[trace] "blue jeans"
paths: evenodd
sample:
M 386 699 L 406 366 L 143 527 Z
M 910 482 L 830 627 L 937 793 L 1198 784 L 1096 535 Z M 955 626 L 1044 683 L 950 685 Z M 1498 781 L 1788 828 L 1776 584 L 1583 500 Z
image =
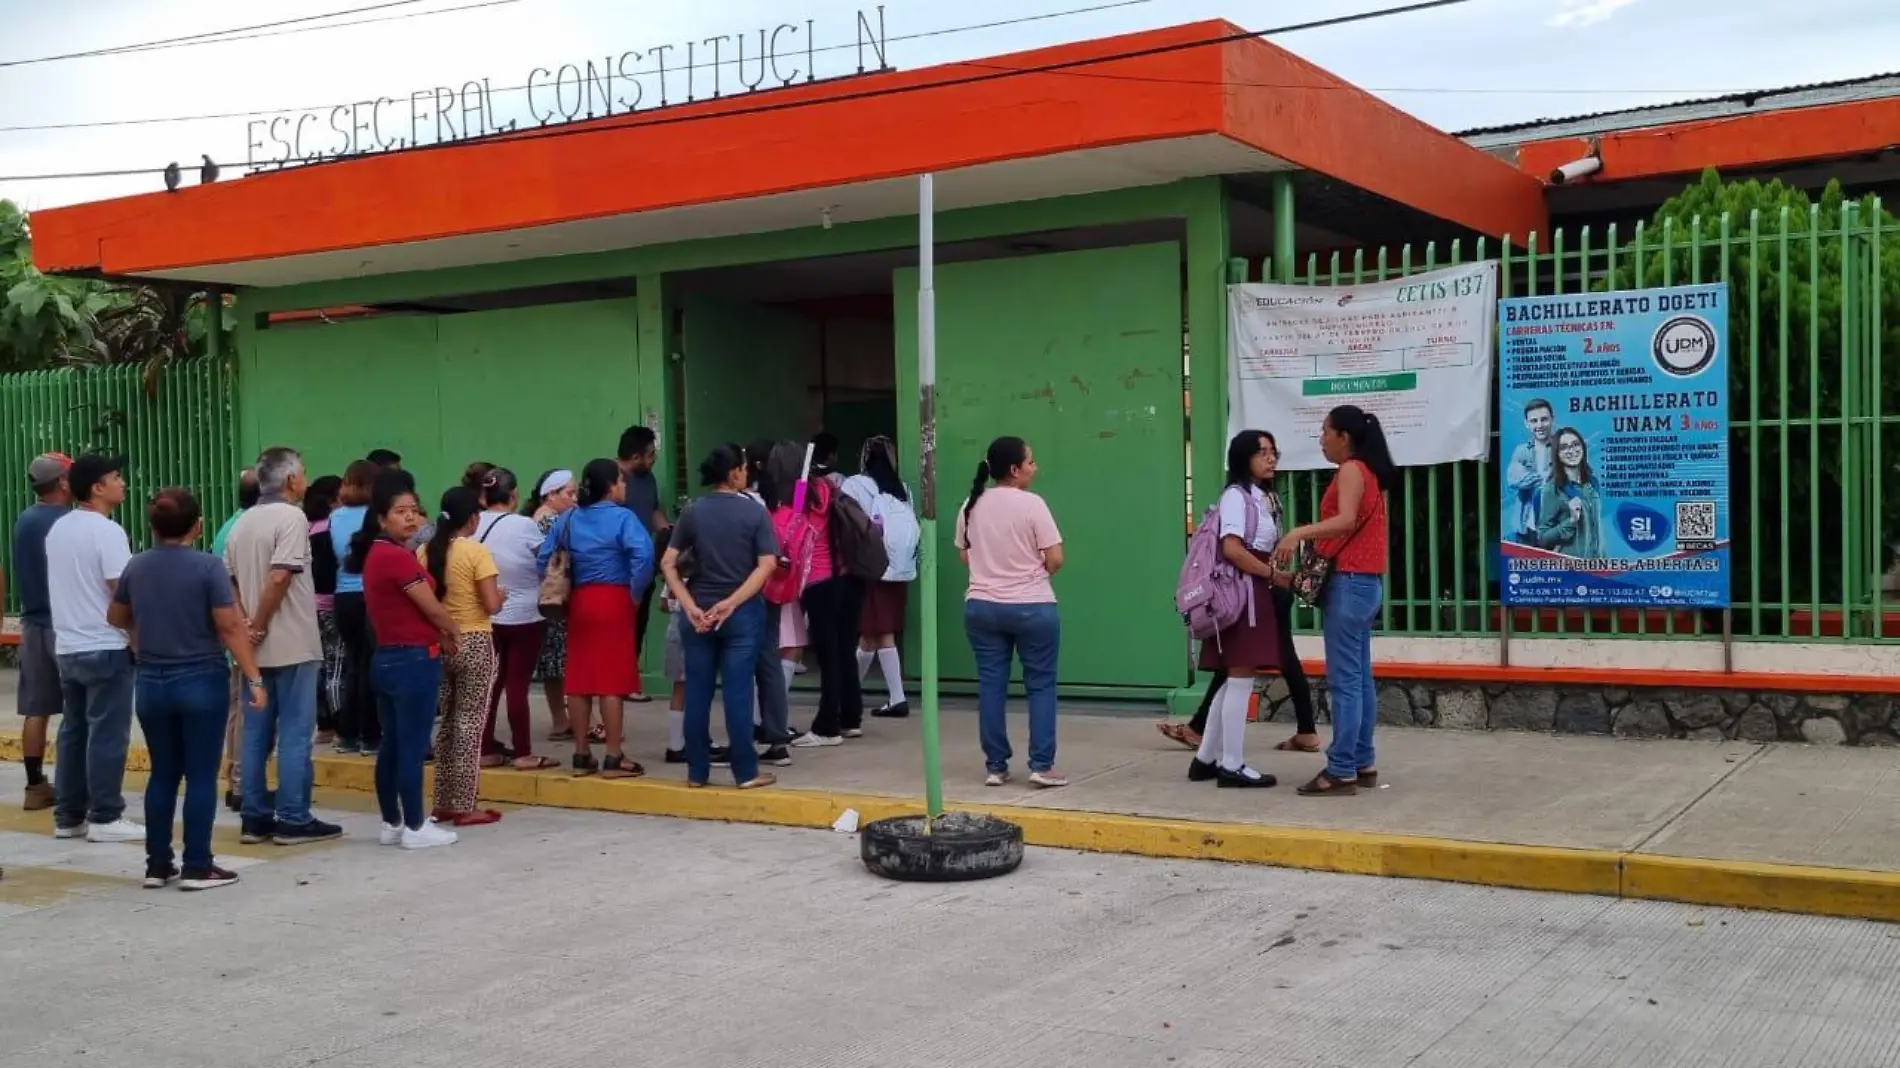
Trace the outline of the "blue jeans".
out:
M 766 616 L 758 645 L 754 673 L 760 724 L 768 739 L 777 745 L 777 739 L 790 735 L 788 697 L 779 653 L 778 638 L 783 607 L 760 599 Z
M 181 777 L 184 782 L 184 833 L 183 869 L 200 873 L 212 866 L 211 839 L 217 804 L 217 784 L 227 718 L 228 668 L 222 659 L 187 664 L 138 666 L 136 673 L 136 711 L 150 755 L 151 770 L 144 796 L 148 863 L 166 867 L 173 862 L 173 825 Z
M 375 786 L 383 823 L 420 830 L 429 816 L 423 801 L 423 767 L 429 749 L 436 711 L 443 664 L 439 654 L 424 646 L 379 647 L 370 658 L 371 678 L 382 727 L 382 742 L 376 757 Z
M 1335 781 L 1353 781 L 1361 768 L 1376 767 L 1373 737 L 1377 719 L 1377 696 L 1371 668 L 1372 627 L 1382 605 L 1383 583 L 1381 576 L 1355 573 L 1335 573 L 1328 582 L 1323 603 L 1323 628 L 1326 670 L 1333 730 L 1332 741 L 1327 750 L 1327 777 Z
M 241 768 L 242 816 L 247 820 L 275 819 L 280 826 L 299 827 L 312 821 L 310 806 L 313 783 L 312 748 L 322 661 L 312 661 L 289 666 L 260 669 L 268 704 L 262 711 L 252 708 L 240 684 L 243 719 Z M 278 784 L 274 814 L 268 804 L 269 790 L 266 767 L 273 749 L 277 752 Z
M 733 777 L 737 783 L 745 783 L 759 776 L 759 767 L 754 746 L 752 716 L 755 671 L 761 642 L 765 639 L 766 614 L 762 597 L 755 597 L 732 613 L 721 627 L 702 634 L 682 619 L 681 638 L 686 670 L 684 720 L 688 781 L 696 783 L 708 782 L 711 769 L 710 717 L 716 684 L 723 688 L 723 701 Z
M 134 675 L 129 651 L 111 650 L 57 655 L 62 701 L 62 717 L 56 740 L 55 787 L 55 824 L 62 828 L 77 827 L 83 823 L 110 824 L 124 817 L 123 779 L 131 731 Z
M 1013 604 L 968 600 L 965 606 L 965 630 L 978 665 L 980 738 L 989 772 L 1006 772 L 1012 755 L 1005 717 L 1012 658 L 1020 658 L 1029 712 L 1029 767 L 1032 772 L 1052 770 L 1056 757 L 1057 670 L 1060 642 L 1060 618 L 1055 603 Z

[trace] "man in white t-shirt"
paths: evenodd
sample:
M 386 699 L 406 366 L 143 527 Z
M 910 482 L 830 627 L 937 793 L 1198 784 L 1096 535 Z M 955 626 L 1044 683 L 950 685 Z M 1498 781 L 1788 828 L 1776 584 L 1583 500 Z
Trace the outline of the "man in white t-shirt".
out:
M 125 500 L 124 457 L 89 454 L 74 460 L 67 475 L 75 508 L 52 525 L 45 540 L 47 580 L 62 696 L 62 719 L 57 738 L 55 773 L 55 837 L 103 842 L 144 841 L 145 828 L 124 818 L 123 782 L 133 714 L 134 673 L 126 633 L 107 623 L 108 603 L 131 555 L 126 531 L 109 516 Z

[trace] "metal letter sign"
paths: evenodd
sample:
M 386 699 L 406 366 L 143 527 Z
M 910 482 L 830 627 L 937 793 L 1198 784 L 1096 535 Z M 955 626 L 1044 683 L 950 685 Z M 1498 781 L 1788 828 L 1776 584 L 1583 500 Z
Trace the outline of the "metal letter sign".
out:
M 1727 287 L 1719 284 L 1660 289 L 1504 299 L 1499 308 L 1503 601 L 1519 605 L 1624 605 L 1726 609 L 1730 599 L 1730 542 Z
M 253 168 L 280 167 L 454 142 L 534 128 L 613 116 L 818 80 L 818 54 L 842 51 L 851 46 L 817 44 L 813 19 L 727 35 L 616 53 L 530 70 L 523 85 L 494 86 L 489 78 L 416 90 L 401 97 L 379 96 L 312 111 L 281 113 L 247 123 L 247 164 Z M 882 5 L 856 14 L 856 74 L 890 70 Z

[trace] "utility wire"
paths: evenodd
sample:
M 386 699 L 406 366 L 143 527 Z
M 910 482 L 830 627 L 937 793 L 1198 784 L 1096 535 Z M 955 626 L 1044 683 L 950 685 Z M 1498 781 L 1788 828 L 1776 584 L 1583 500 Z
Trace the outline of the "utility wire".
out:
M 468 3 L 434 10 L 386 15 L 318 25 L 247 33 L 241 35 L 155 46 L 128 47 L 111 55 L 129 55 L 166 49 L 218 44 L 331 30 L 444 15 L 514 4 L 522 0 L 481 0 L 481 2 Z
M 233 119 L 322 111 L 334 105 L 334 100 L 318 105 L 172 116 L 81 122 L 0 126 L 0 133 L 33 132 L 118 127 Z M 1022 25 L 1042 21 L 1146 5 L 1156 0 L 1114 0 L 1086 6 L 967 25 L 945 27 L 885 38 L 887 43 L 899 43 Z M 673 71 L 707 70 L 739 63 L 738 59 L 722 59 L 716 62 L 708 61 L 668 68 Z M 825 54 L 859 47 L 859 41 L 815 47 L 812 52 Z M 523 84 L 492 88 L 490 94 L 526 91 L 530 86 Z M 631 72 L 627 77 L 661 73 L 658 67 Z
M 382 4 L 222 30 L 210 31 L 182 36 L 40 57 L 0 61 L 0 68 L 6 68 L 147 50 L 201 43 L 228 35 L 306 23 L 421 3 L 426 0 L 387 0 Z
M 391 151 L 404 154 L 449 151 L 480 145 L 593 136 L 634 128 L 666 126 L 770 113 L 911 94 L 1044 73 L 1057 73 L 1128 59 L 1135 59 L 1285 34 L 1329 28 L 1464 4 L 1471 0 L 1420 0 L 1412 3 L 1351 14 L 1162 45 L 1031 66 L 996 69 L 983 73 L 817 98 L 770 102 L 705 113 L 681 115 L 633 114 L 607 120 L 550 127 L 412 147 Z M 164 167 L 143 167 L 72 173 L 0 176 L 0 182 L 114 177 L 159 174 Z M 361 157 L 353 156 L 304 166 L 320 166 Z

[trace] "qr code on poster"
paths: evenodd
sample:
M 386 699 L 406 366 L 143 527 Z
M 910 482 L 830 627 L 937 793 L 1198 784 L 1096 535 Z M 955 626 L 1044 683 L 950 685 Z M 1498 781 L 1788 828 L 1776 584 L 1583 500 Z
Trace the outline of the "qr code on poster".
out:
M 1717 505 L 1712 501 L 1678 501 L 1676 507 L 1677 541 L 1712 542 L 1716 539 Z

